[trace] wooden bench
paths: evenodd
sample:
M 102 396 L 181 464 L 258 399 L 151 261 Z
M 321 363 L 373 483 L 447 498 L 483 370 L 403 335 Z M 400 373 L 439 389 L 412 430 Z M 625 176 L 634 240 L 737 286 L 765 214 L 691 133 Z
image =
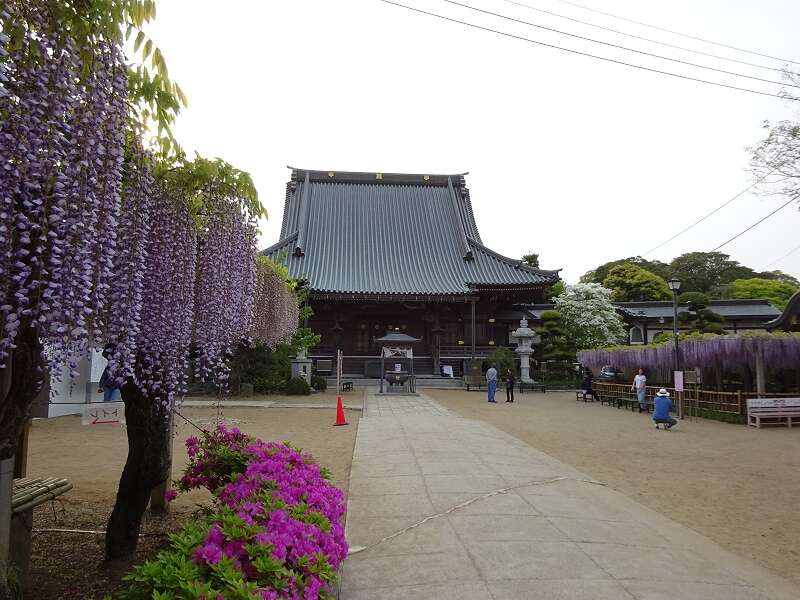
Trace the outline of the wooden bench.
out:
M 769 399 L 759 398 L 759 399 L 747 399 L 748 411 L 748 425 L 759 428 L 763 425 L 785 425 L 790 428 L 795 424 L 800 424 L 800 398 L 773 398 Z
M 601 401 L 601 396 L 597 392 L 593 391 L 590 393 L 584 390 L 576 390 L 576 401 L 582 400 L 582 401 L 586 402 L 590 401 L 586 397 L 590 397 L 592 402 Z
M 73 485 L 68 480 L 60 478 L 18 478 L 13 480 L 12 503 L 12 514 L 16 515 L 25 512 L 54 499 L 72 489 Z
M 472 387 L 478 389 L 482 388 L 486 388 L 487 384 L 484 376 L 466 375 L 463 378 L 463 384 L 466 388 L 470 392 Z
M 539 389 L 541 393 L 546 393 L 546 385 L 541 383 L 536 382 L 532 383 L 523 383 L 521 380 L 519 383 L 519 393 L 523 394 L 526 387 L 533 390 Z

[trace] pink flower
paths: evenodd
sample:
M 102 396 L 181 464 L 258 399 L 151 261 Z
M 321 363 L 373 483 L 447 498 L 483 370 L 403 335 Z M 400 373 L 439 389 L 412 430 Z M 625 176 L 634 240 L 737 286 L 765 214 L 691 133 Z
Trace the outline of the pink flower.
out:
M 194 558 L 196 563 L 216 564 L 221 560 L 223 555 L 220 547 L 215 544 L 206 544 L 194 550 Z
M 168 488 L 170 489 L 167 489 L 164 495 L 164 499 L 166 503 L 169 503 L 175 500 L 177 496 L 178 495 L 176 490 L 172 488 Z

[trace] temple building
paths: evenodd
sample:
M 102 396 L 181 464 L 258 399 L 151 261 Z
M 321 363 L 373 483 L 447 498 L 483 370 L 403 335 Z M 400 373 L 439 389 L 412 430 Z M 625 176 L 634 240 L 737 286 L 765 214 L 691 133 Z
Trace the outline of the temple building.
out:
M 519 326 L 520 305 L 543 302 L 543 291 L 559 279 L 558 272 L 538 269 L 501 255 L 483 245 L 475 219 L 464 175 L 406 174 L 293 170 L 287 186 L 280 241 L 261 253 L 287 265 L 290 276 L 305 281 L 314 313 L 309 326 L 322 336 L 320 344 L 308 353 L 313 360 L 327 365 L 339 348 L 344 353 L 343 371 L 351 375 L 374 376 L 381 347 L 375 340 L 395 331 L 421 339 L 414 350 L 415 372 L 439 374 L 441 365 L 451 365 L 456 376 L 460 375 L 465 357 L 483 358 L 500 346 L 514 346 L 510 333 Z

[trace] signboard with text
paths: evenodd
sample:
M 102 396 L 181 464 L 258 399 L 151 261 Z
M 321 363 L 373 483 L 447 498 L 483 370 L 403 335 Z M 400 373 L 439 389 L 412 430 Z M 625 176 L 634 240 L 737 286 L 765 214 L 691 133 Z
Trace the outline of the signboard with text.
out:
M 83 406 L 82 425 L 120 424 L 125 424 L 125 407 L 124 402 L 103 402 L 89 403 Z

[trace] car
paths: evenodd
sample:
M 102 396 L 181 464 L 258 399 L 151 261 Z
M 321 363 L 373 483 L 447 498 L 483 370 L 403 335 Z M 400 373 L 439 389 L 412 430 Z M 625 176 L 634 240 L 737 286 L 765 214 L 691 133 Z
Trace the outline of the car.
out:
M 619 369 L 615 367 L 611 366 L 603 366 L 598 374 L 597 379 L 601 380 L 610 381 L 622 381 L 624 378 L 624 373 Z

